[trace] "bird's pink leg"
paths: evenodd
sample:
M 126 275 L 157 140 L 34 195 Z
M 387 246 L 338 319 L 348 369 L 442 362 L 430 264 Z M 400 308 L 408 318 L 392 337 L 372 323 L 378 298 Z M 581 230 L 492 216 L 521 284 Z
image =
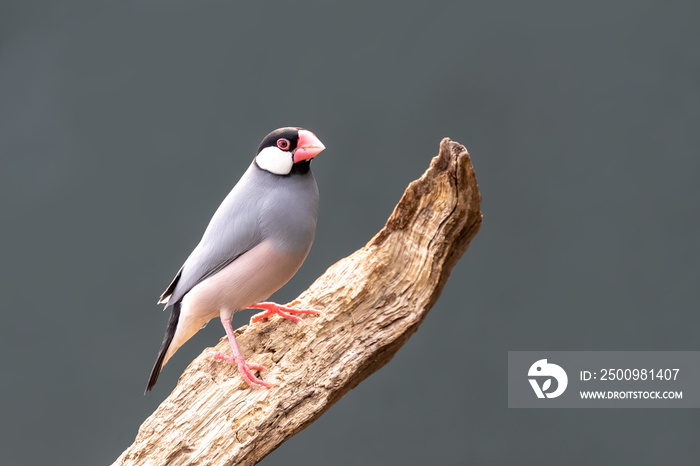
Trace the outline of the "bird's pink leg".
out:
M 237 344 L 231 322 L 231 318 L 225 318 L 221 317 L 221 321 L 225 329 L 232 349 L 233 357 L 229 357 L 220 352 L 214 353 L 214 359 L 221 359 L 233 364 L 237 364 L 239 372 L 246 383 L 250 386 L 259 386 L 270 387 L 277 384 L 266 382 L 257 378 L 250 370 L 255 370 L 266 371 L 267 369 L 260 365 L 246 363 L 244 358 Z
M 292 314 L 312 315 L 316 315 L 320 313 L 320 311 L 309 309 L 299 309 L 270 302 L 261 302 L 263 303 L 258 303 L 251 307 L 255 309 L 263 309 L 264 312 L 253 315 L 250 320 L 250 325 L 264 319 L 274 315 L 278 315 L 282 317 L 299 323 L 303 323 L 303 319 Z M 298 301 L 294 301 L 289 305 L 295 305 L 299 303 Z

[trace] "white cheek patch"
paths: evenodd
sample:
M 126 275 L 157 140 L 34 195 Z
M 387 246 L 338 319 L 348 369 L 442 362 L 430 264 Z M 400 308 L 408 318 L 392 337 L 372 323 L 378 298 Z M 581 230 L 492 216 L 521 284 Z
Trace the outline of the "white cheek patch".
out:
M 263 149 L 256 157 L 256 163 L 260 168 L 277 175 L 286 175 L 290 173 L 293 163 L 293 156 L 291 152 L 283 151 L 274 146 L 271 146 Z

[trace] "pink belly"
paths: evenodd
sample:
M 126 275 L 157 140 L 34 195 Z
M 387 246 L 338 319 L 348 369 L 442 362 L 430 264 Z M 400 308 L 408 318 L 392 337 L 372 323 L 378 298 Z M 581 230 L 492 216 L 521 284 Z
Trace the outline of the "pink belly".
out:
M 292 255 L 281 253 L 269 242 L 264 242 L 244 254 L 220 271 L 195 286 L 183 299 L 183 314 L 188 314 L 211 318 L 218 316 L 220 312 L 232 313 L 266 299 L 290 280 L 299 268 L 306 256 Z

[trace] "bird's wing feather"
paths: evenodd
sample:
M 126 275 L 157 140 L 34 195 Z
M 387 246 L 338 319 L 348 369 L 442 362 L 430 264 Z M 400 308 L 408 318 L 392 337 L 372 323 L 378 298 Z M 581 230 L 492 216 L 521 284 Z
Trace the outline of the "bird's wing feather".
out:
M 161 295 L 158 300 L 157 304 L 167 303 L 170 297 L 173 293 L 178 282 L 181 276 L 182 270 L 182 266 L 174 278 L 163 293 Z
M 263 241 L 259 218 L 256 212 L 260 211 L 257 205 L 257 197 L 249 194 L 252 188 L 245 175 L 224 200 L 212 218 L 200 242 L 190 255 L 172 282 L 161 296 L 160 302 L 166 302 L 171 305 L 176 303 L 197 284 L 214 274 Z

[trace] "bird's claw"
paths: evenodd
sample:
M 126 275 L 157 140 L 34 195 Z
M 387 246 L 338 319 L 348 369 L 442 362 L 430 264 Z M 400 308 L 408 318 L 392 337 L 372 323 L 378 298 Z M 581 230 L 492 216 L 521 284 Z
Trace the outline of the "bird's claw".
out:
M 281 305 L 269 302 L 257 303 L 254 308 L 265 310 L 263 312 L 253 315 L 250 320 L 250 324 L 253 324 L 263 319 L 268 318 L 274 315 L 278 315 L 284 318 L 291 320 L 300 324 L 304 324 L 303 319 L 292 314 L 311 315 L 316 315 L 321 314 L 321 312 L 313 309 L 299 309 L 291 307 L 291 306 L 300 304 L 300 301 L 296 300 L 286 305 Z
M 271 387 L 277 385 L 276 383 L 267 382 L 256 377 L 252 372 L 252 370 L 267 371 L 268 369 L 261 365 L 250 363 L 246 363 L 244 359 L 227 356 L 221 352 L 213 353 L 214 360 L 224 360 L 232 364 L 236 364 L 240 374 L 243 379 L 249 386 L 254 387 L 260 386 L 267 387 Z

